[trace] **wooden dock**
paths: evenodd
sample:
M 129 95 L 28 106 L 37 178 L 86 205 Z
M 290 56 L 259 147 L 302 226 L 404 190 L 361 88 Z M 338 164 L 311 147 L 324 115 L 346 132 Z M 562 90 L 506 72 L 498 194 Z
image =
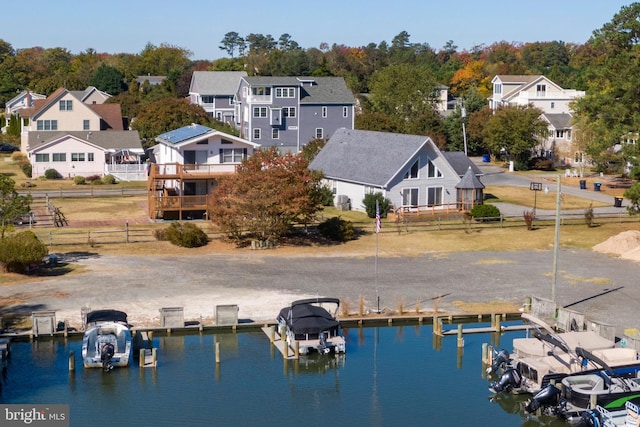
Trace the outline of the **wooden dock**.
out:
M 466 328 L 462 328 L 462 334 L 487 333 L 493 333 L 497 332 L 496 328 L 491 326 L 486 327 Z M 500 326 L 500 332 L 506 332 L 527 330 L 531 328 L 529 325 L 523 325 L 518 325 Z M 459 333 L 458 329 L 451 329 L 447 330 L 443 330 L 441 335 L 456 335 Z
M 293 360 L 298 359 L 295 353 L 295 349 L 292 349 L 287 343 L 285 339 L 284 341 L 275 326 L 266 326 L 261 329 L 267 336 L 270 340 L 271 344 L 275 346 L 280 352 L 285 359 Z
M 153 348 L 153 331 L 135 331 L 135 335 L 134 339 L 137 343 L 139 360 L 139 366 L 142 368 L 153 368 L 157 367 L 157 348 Z

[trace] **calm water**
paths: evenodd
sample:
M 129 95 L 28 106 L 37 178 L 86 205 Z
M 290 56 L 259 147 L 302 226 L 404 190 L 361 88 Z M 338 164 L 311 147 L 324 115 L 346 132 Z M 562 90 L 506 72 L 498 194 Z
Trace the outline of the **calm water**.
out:
M 1 403 L 71 404 L 71 426 L 179 426 L 325 426 L 388 426 L 411 425 L 448 426 L 562 426 L 566 424 L 550 419 L 540 420 L 526 416 L 519 411 L 522 398 L 504 398 L 492 403 L 481 363 L 481 345 L 497 338 L 487 334 L 466 335 L 464 352 L 459 354 L 454 335 L 435 341 L 430 326 L 407 326 L 403 327 L 346 329 L 347 353 L 345 357 L 318 357 L 296 362 L 283 360 L 263 333 L 254 333 L 154 337 L 154 347 L 158 348 L 158 369 L 120 368 L 106 374 L 98 369 L 83 369 L 80 358 L 81 340 L 42 341 L 31 343 L 14 343 L 8 368 L 1 382 L 0 399 Z M 75 349 L 77 366 L 74 374 L 68 372 L 68 354 Z M 500 337 L 502 347 L 511 349 L 511 339 L 523 335 L 513 333 Z M 214 339 L 220 341 L 221 363 L 215 366 Z

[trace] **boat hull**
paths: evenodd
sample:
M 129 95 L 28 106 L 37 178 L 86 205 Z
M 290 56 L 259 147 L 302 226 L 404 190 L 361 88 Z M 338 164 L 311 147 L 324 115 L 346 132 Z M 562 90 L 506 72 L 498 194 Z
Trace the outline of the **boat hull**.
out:
M 125 367 L 129 365 L 132 354 L 132 337 L 129 328 L 125 325 L 117 323 L 102 323 L 91 327 L 85 331 L 83 338 L 82 353 L 83 364 L 85 368 L 105 368 L 105 361 L 104 350 L 105 346 L 111 346 L 112 352 L 109 357 L 108 361 L 111 367 Z

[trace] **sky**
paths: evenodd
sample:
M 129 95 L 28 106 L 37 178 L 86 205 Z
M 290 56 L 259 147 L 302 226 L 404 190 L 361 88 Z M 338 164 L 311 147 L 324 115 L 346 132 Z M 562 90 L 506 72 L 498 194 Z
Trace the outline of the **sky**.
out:
M 32 0 L 27 4 L 14 0 L 3 3 L 0 9 L 0 38 L 17 50 L 38 46 L 45 48 L 62 47 L 75 54 L 91 49 L 99 53 L 140 53 L 148 43 L 158 46 L 166 44 L 190 50 L 192 60 L 212 60 L 228 56 L 219 46 L 226 33 L 236 32 L 243 37 L 252 33 L 270 35 L 276 40 L 285 32 L 303 48 L 319 48 L 321 43 L 338 44 L 354 47 L 385 41 L 389 44 L 402 30 L 410 34 L 410 43 L 425 43 L 439 51 L 450 39 L 459 51 L 503 41 L 514 43 L 554 41 L 582 44 L 588 41 L 593 32 L 612 20 L 622 7 L 630 5 L 631 1 L 607 0 L 440 0 L 416 0 L 394 1 L 384 0 L 263 1 L 250 0 L 236 1 L 214 0 L 110 0 L 106 1 L 84 0 Z

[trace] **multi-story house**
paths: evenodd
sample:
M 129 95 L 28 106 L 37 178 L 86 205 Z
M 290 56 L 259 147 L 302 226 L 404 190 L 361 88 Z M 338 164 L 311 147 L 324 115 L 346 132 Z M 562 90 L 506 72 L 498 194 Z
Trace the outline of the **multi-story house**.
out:
M 262 146 L 277 146 L 282 152 L 297 152 L 310 141 L 316 139 L 329 138 L 338 128 L 354 129 L 354 111 L 355 99 L 342 77 L 242 77 L 234 99 L 236 124 L 240 131 L 241 136 Z
M 8 126 L 11 118 L 13 115 L 19 116 L 21 109 L 26 108 L 32 108 L 35 100 L 39 100 L 46 99 L 47 96 L 31 92 L 28 90 L 24 90 L 5 104 L 5 113 L 6 123 L 2 127 L 2 133 L 6 133 L 6 126 Z
M 496 110 L 499 106 L 513 105 L 530 106 L 536 107 L 545 113 L 553 114 L 568 113 L 572 111 L 570 105 L 573 101 L 584 96 L 585 92 L 572 89 L 564 89 L 544 76 L 540 75 L 497 75 L 492 79 L 493 91 L 492 95 L 489 99 L 489 107 Z
M 201 219 L 206 217 L 209 194 L 217 184 L 217 179 L 221 176 L 235 173 L 236 167 L 246 158 L 259 148 L 259 144 L 200 125 L 193 124 L 162 134 L 156 138 L 157 145 L 153 149 L 154 162 L 150 165 L 148 181 L 148 201 L 149 215 L 151 219 Z
M 60 88 L 45 99 L 35 100 L 31 108 L 20 109 L 21 125 L 21 151 L 27 154 L 32 165 L 34 177 L 42 175 L 47 168 L 55 168 L 64 178 L 72 178 L 78 176 L 113 174 L 122 180 L 125 175 L 130 179 L 141 179 L 144 168 L 140 161 L 144 153 L 137 131 L 128 131 L 119 104 L 104 104 L 105 94 L 92 87 L 85 91 L 70 91 L 64 88 Z M 107 135 L 98 135 L 103 132 L 111 132 Z
M 544 76 L 540 75 L 497 75 L 492 79 L 493 87 L 493 93 L 489 100 L 489 104 L 492 109 L 496 109 L 501 106 L 514 105 L 536 107 L 542 111 L 540 118 L 548 123 L 548 137 L 539 139 L 541 144 L 534 148 L 532 155 L 553 160 L 557 166 L 566 167 L 583 166 L 586 160 L 583 153 L 575 147 L 572 140 L 573 129 L 571 103 L 580 98 L 585 96 L 585 92 L 572 89 L 564 89 Z
M 189 99 L 192 104 L 200 105 L 209 116 L 235 127 L 235 110 L 233 102 L 241 77 L 247 77 L 247 73 L 243 71 L 193 71 L 189 92 Z

